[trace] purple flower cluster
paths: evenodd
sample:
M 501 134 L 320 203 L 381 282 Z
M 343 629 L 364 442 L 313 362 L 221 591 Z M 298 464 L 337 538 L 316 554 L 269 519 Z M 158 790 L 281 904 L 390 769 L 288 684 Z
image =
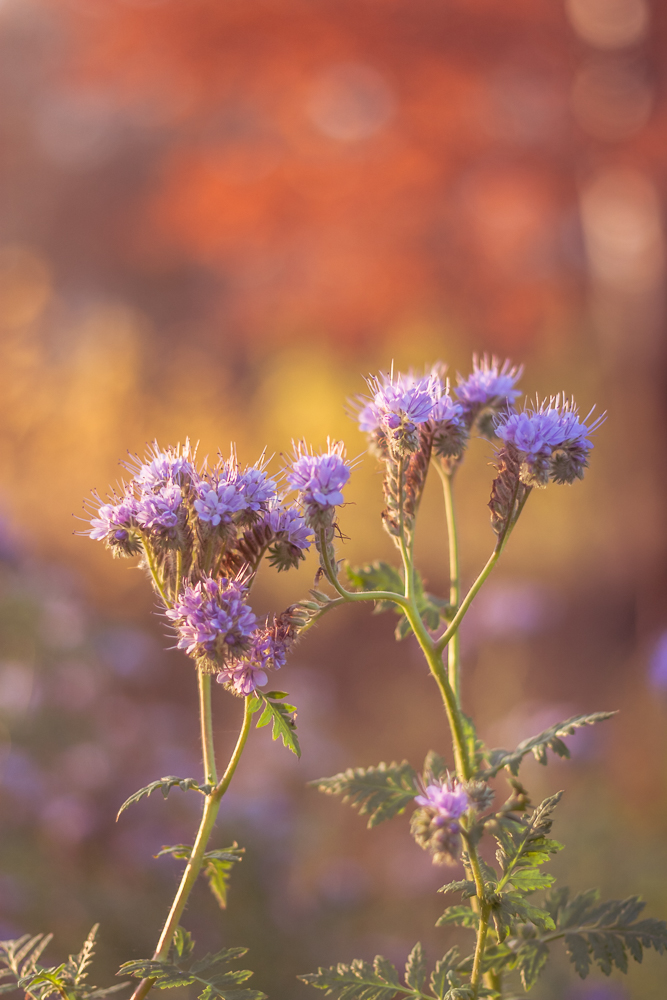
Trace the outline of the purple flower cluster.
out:
M 211 473 L 205 473 L 195 481 L 196 497 L 194 507 L 200 520 L 214 527 L 230 522 L 234 514 L 241 512 L 249 512 L 253 514 L 266 509 L 269 503 L 277 497 L 277 484 L 262 467 L 249 467 L 241 473 L 234 456 L 227 462 L 222 462 L 220 466 Z
M 130 530 L 133 524 L 137 508 L 137 503 L 135 498 L 130 492 L 119 498 L 115 497 L 116 503 L 103 503 L 99 501 L 99 506 L 96 512 L 97 516 L 91 517 L 91 528 L 88 535 L 95 540 L 109 540 L 112 544 L 121 545 L 128 543 Z
M 258 623 L 255 614 L 246 602 L 247 589 L 240 581 L 223 578 L 217 581 L 209 577 L 193 586 L 186 586 L 173 608 L 166 612 L 167 617 L 173 622 L 179 637 L 177 646 L 196 658 L 214 655 L 221 659 L 235 658 L 245 651 Z
M 148 531 L 159 533 L 163 531 L 170 532 L 177 527 L 182 500 L 182 491 L 179 485 L 170 482 L 165 485 L 160 486 L 153 492 L 145 491 L 136 505 L 135 516 L 137 524 Z
M 585 423 L 592 417 L 592 409 L 583 421 L 579 419 L 577 408 L 573 400 L 564 400 L 557 396 L 534 407 L 529 407 L 518 413 L 508 413 L 497 420 L 495 432 L 499 438 L 516 449 L 522 462 L 521 480 L 531 486 L 545 486 L 550 479 L 557 483 L 572 483 L 577 478 L 582 478 L 588 462 L 588 456 L 593 445 L 588 436 L 598 428 L 605 418 L 604 414 L 589 424 Z
M 418 378 L 412 371 L 405 373 L 382 373 L 367 380 L 372 396 L 358 398 L 358 421 L 360 430 L 368 434 L 381 451 L 385 443 L 394 451 L 401 453 L 415 451 L 419 445 L 418 426 L 429 423 L 442 433 L 461 426 L 463 409 L 449 394 L 449 385 L 442 380 L 443 366 L 435 366 L 430 372 Z
M 271 629 L 263 629 L 256 632 L 252 638 L 249 648 L 241 660 L 230 663 L 217 676 L 218 683 L 224 684 L 239 695 L 246 696 L 257 688 L 266 685 L 268 681 L 268 671 L 270 668 L 279 669 L 287 662 L 285 645 L 276 640 Z
M 313 531 L 307 524 L 301 511 L 295 507 L 283 507 L 278 500 L 268 507 L 264 518 L 265 522 L 280 539 L 301 550 L 309 548 L 313 537 Z
M 501 366 L 499 358 L 484 355 L 480 361 L 477 355 L 473 355 L 473 372 L 464 380 L 459 374 L 456 394 L 466 412 L 490 406 L 496 407 L 505 403 L 513 403 L 522 392 L 514 387 L 523 372 L 523 367 L 512 366 L 509 360 L 505 360 Z
M 290 486 L 299 491 L 300 498 L 306 509 L 305 523 L 311 527 L 321 527 L 332 523 L 334 508 L 344 503 L 342 488 L 350 478 L 351 466 L 344 458 L 345 450 L 343 442 L 328 442 L 327 452 L 316 454 L 310 451 L 302 441 L 298 444 L 293 461 L 287 471 L 287 480 Z
M 455 779 L 449 779 L 445 781 L 431 783 L 426 786 L 423 795 L 415 796 L 415 802 L 423 807 L 433 811 L 442 821 L 452 825 L 467 811 L 471 804 L 465 788 Z

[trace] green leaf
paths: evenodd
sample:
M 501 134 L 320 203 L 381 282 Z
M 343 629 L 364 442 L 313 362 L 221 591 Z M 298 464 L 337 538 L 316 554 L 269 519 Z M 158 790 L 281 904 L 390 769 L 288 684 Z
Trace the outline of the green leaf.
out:
M 421 943 L 417 942 L 412 950 L 406 962 L 405 975 L 405 981 L 406 985 L 417 992 L 421 991 L 425 981 L 426 975 L 426 963 Z
M 239 984 L 244 982 L 253 974 L 248 970 L 221 970 L 219 966 L 224 966 L 246 954 L 247 948 L 229 948 L 195 961 L 188 967 L 178 964 L 153 960 L 140 960 L 126 963 L 121 967 L 119 974 L 126 973 L 140 979 L 147 978 L 155 979 L 155 987 L 162 989 L 198 984 L 203 989 L 199 996 L 205 1000 L 266 1000 L 265 994 L 259 991 L 238 988 Z
M 257 728 L 262 728 L 272 722 L 272 737 L 274 741 L 281 737 L 284 746 L 291 750 L 298 757 L 302 756 L 296 732 L 296 724 L 295 720 L 296 706 L 281 701 L 286 695 L 281 692 L 271 692 L 267 694 L 260 692 L 254 694 L 260 699 L 263 706 L 263 711 L 257 723 Z
M 520 951 L 518 960 L 515 967 L 519 971 L 524 989 L 528 991 L 534 986 L 549 956 L 549 948 L 545 943 L 538 941 L 529 943 Z
M 235 841 L 231 847 L 208 851 L 203 855 L 202 873 L 207 880 L 212 893 L 221 908 L 225 910 L 227 903 L 227 895 L 231 871 L 234 865 L 241 860 L 246 848 L 239 848 Z M 158 858 L 164 855 L 169 854 L 176 858 L 189 860 L 192 849 L 189 845 L 179 844 L 162 848 L 155 857 Z
M 363 815 L 369 815 L 368 828 L 376 826 L 381 822 L 402 813 L 417 793 L 417 776 L 411 765 L 405 760 L 398 764 L 394 762 L 388 765 L 382 761 L 377 767 L 349 769 L 332 777 L 309 782 L 325 794 L 340 795 Z
M 542 873 L 532 868 L 528 869 L 521 869 L 512 873 L 511 880 L 513 886 L 523 892 L 532 892 L 541 889 L 549 888 L 555 880 L 554 876 Z
M 429 751 L 425 759 L 423 771 L 423 780 L 425 785 L 435 781 L 446 779 L 448 775 L 448 771 L 445 759 L 440 755 L 434 751 Z
M 464 880 L 453 881 L 443 886 L 436 891 L 443 893 L 454 892 L 461 892 L 464 899 L 469 898 L 476 895 L 476 885 L 474 881 Z
M 456 946 L 447 952 L 444 957 L 436 963 L 434 971 L 431 975 L 429 983 L 432 992 L 438 1000 L 443 1000 L 449 988 L 448 973 L 456 969 L 459 958 L 459 952 Z
M 165 799 L 166 799 L 171 789 L 177 786 L 184 790 L 188 790 L 192 789 L 200 792 L 205 795 L 208 795 L 212 789 L 211 785 L 199 785 L 196 780 L 191 778 L 184 779 L 173 776 L 168 776 L 153 782 L 136 792 L 125 801 L 119 810 L 116 819 L 117 820 L 126 808 L 145 797 L 149 796 L 154 792 L 160 789 Z
M 561 757 L 570 757 L 569 751 L 561 738 L 573 734 L 577 728 L 592 725 L 613 717 L 617 712 L 597 712 L 572 717 L 564 722 L 555 725 L 536 736 L 521 742 L 515 750 L 511 752 L 503 749 L 493 749 L 488 756 L 490 767 L 481 773 L 480 777 L 487 781 L 506 766 L 513 775 L 518 775 L 520 763 L 530 751 L 541 764 L 547 764 L 547 747 Z
M 194 947 L 194 942 L 190 933 L 179 925 L 174 932 L 173 945 L 175 951 L 179 959 L 188 959 L 192 952 Z
M 326 995 L 339 1000 L 391 1000 L 399 992 L 405 994 L 405 990 L 400 987 L 396 970 L 393 965 L 381 956 L 376 956 L 373 965 L 356 958 L 349 966 L 342 963 L 327 969 L 320 967 L 317 973 L 299 976 L 300 980 L 319 989 L 328 991 Z
M 597 889 L 581 893 L 570 900 L 567 888 L 550 893 L 546 903 L 556 923 L 558 936 L 563 935 L 567 954 L 581 978 L 585 978 L 594 962 L 608 976 L 614 967 L 623 972 L 627 972 L 628 956 L 641 963 L 644 949 L 654 949 L 660 954 L 667 952 L 667 922 L 651 918 L 638 919 L 645 905 L 637 896 L 600 903 Z
M 477 928 L 479 924 L 479 914 L 472 911 L 469 906 L 461 905 L 456 905 L 446 909 L 442 916 L 436 921 L 436 926 L 441 926 L 451 924 L 463 927 L 472 928 Z

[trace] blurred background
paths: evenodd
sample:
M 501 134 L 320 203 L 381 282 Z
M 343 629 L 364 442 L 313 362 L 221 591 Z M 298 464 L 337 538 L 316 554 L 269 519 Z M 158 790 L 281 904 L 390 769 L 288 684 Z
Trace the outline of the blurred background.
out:
M 322 445 L 330 432 L 359 455 L 366 444 L 344 411 L 345 398 L 364 389 L 364 373 L 442 360 L 467 375 L 473 349 L 526 364 L 525 393 L 573 392 L 583 409 L 608 410 L 585 482 L 533 496 L 501 565 L 464 624 L 465 701 L 489 744 L 507 746 L 579 711 L 622 708 L 618 718 L 571 740 L 574 761 L 525 769 L 535 797 L 567 788 L 554 834 L 568 846 L 552 867 L 577 890 L 600 884 L 608 896 L 642 892 L 653 915 L 667 917 L 665 509 L 665 244 L 662 203 L 667 181 L 667 6 L 654 0 L 68 0 L 1 0 L 0 5 L 0 510 L 0 937 L 54 930 L 53 962 L 78 947 L 93 921 L 103 924 L 95 982 L 107 985 L 121 961 L 151 954 L 176 884 L 181 863 L 152 857 L 162 845 L 190 840 L 200 799 L 177 791 L 143 801 L 114 822 L 117 807 L 133 790 L 164 774 L 200 774 L 193 668 L 172 644 L 143 575 L 79 535 L 82 498 L 118 481 L 125 452 L 192 437 L 204 456 L 237 442 L 241 461 L 253 461 L 266 445 L 277 469 L 294 436 Z M 303 1000 L 313 992 L 293 978 L 322 964 L 382 953 L 400 963 L 419 938 L 433 963 L 458 937 L 432 927 L 445 902 L 434 890 L 451 878 L 410 840 L 406 816 L 370 833 L 352 810 L 305 787 L 309 779 L 404 756 L 418 766 L 430 748 L 449 753 L 442 710 L 415 645 L 393 643 L 393 620 L 352 607 L 332 616 L 300 644 L 279 680 L 298 705 L 303 758 L 299 763 L 263 730 L 254 734 L 225 805 L 215 847 L 238 840 L 248 851 L 233 876 L 230 907 L 224 914 L 199 886 L 185 920 L 202 948 L 248 944 L 255 987 L 283 1000 Z M 538 1000 L 662 1000 L 665 962 L 650 954 L 628 979 L 576 981 L 558 957 L 533 993 Z M 488 517 L 492 448 L 477 440 L 459 477 L 464 579 L 471 580 L 494 545 Z M 380 525 L 381 481 L 368 456 L 354 472 L 343 517 L 344 553 L 352 562 L 394 556 Z M 436 482 L 427 493 L 418 542 L 422 568 L 432 590 L 446 587 L 446 542 Z M 313 559 L 298 573 L 260 578 L 257 610 L 280 609 L 305 594 L 317 569 Z M 218 689 L 215 706 L 221 754 L 233 744 L 241 705 Z

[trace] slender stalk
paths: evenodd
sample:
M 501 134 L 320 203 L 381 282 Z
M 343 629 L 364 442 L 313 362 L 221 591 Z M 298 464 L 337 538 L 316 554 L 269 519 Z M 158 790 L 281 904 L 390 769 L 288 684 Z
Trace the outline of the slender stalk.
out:
M 322 528 L 319 533 L 320 539 L 320 549 L 327 578 L 331 585 L 344 600 L 348 602 L 373 601 L 385 600 L 392 601 L 403 608 L 404 610 L 411 607 L 410 603 L 407 598 L 402 595 L 388 591 L 370 591 L 358 592 L 348 591 L 341 585 L 332 563 L 328 552 L 325 532 Z
M 447 472 L 439 462 L 435 464 L 442 481 L 448 537 L 449 565 L 449 601 L 452 608 L 458 609 L 460 597 L 460 576 L 457 529 L 453 498 L 453 482 L 454 472 Z M 448 644 L 448 673 L 451 686 L 460 703 L 460 641 L 458 630 L 452 636 Z
M 201 733 L 205 779 L 205 783 L 214 787 L 217 783 L 217 775 L 213 737 L 211 702 L 211 675 L 199 667 L 198 673 L 199 702 Z
M 199 668 L 200 713 L 203 751 L 206 782 L 215 786 L 206 797 L 200 824 L 192 851 L 153 956 L 154 960 L 163 961 L 168 957 L 175 931 L 178 926 L 192 889 L 201 870 L 205 853 L 219 810 L 222 798 L 230 783 L 239 761 L 249 733 L 253 713 L 250 708 L 250 696 L 245 699 L 243 724 L 232 756 L 221 780 L 217 780 L 212 731 L 210 675 Z M 154 984 L 155 978 L 142 980 L 132 996 L 132 1000 L 144 1000 Z
M 170 608 L 173 606 L 166 594 L 150 549 L 150 548 L 142 538 L 142 544 L 148 568 L 155 586 L 166 607 Z
M 180 547 L 178 548 L 176 558 L 176 574 L 173 597 L 177 601 L 180 590 L 182 580 L 183 568 L 183 554 Z

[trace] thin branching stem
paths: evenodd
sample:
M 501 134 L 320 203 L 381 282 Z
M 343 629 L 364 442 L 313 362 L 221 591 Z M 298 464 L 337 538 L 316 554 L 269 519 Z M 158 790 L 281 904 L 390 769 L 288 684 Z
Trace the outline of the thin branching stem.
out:
M 453 485 L 454 471 L 448 473 L 438 461 L 436 467 L 442 481 L 448 538 L 449 572 L 449 604 L 457 613 L 460 597 L 460 571 L 458 547 L 458 538 L 453 495 Z M 452 636 L 448 644 L 448 672 L 450 683 L 459 703 L 461 698 L 460 685 L 460 642 L 458 630 Z
M 166 593 L 162 581 L 158 572 L 156 564 L 149 546 L 143 538 L 142 544 L 148 568 L 155 587 L 168 610 L 173 606 Z

